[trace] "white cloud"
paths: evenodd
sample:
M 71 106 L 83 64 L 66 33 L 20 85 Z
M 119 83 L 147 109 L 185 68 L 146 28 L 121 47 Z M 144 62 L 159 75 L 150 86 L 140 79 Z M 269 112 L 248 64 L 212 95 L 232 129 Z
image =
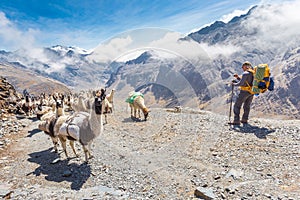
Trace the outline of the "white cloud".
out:
M 143 35 L 147 36 L 149 30 L 145 29 L 143 33 L 140 28 L 136 33 L 133 29 L 126 37 L 117 37 L 112 39 L 106 44 L 99 45 L 91 56 L 88 57 L 91 59 L 99 62 L 110 62 L 114 60 L 119 61 L 127 61 L 133 59 L 137 57 L 145 51 L 151 50 L 151 49 L 155 50 L 161 54 L 160 56 L 164 58 L 181 57 L 188 60 L 192 62 L 198 60 L 207 61 L 216 57 L 221 54 L 228 56 L 233 53 L 240 50 L 233 45 L 218 45 L 210 46 L 206 44 L 200 44 L 192 40 L 178 40 L 184 37 L 181 33 L 168 31 L 161 35 L 157 38 L 153 38 L 147 42 L 143 41 L 144 42 L 139 41 L 139 36 Z M 161 29 L 157 29 L 158 32 L 161 32 Z M 152 33 L 154 31 L 152 28 Z
M 200 45 L 207 53 L 211 59 L 215 59 L 219 56 L 222 55 L 226 57 L 227 57 L 241 50 L 241 48 L 237 46 L 231 44 L 223 45 L 209 45 L 205 43 L 201 43 Z
M 11 24 L 9 20 L 8 20 L 3 12 L 0 12 L 0 25 L 1 27 L 10 26 Z
M 183 57 L 186 59 L 191 61 L 196 59 L 198 60 L 207 61 L 211 59 L 213 59 L 220 55 L 223 55 L 228 56 L 235 52 L 239 51 L 239 48 L 234 46 L 235 45 L 208 45 L 204 43 L 200 44 L 192 40 L 190 41 L 184 40 L 180 40 L 178 39 L 183 37 L 180 33 L 172 32 L 174 33 L 169 33 L 165 35 L 165 37 L 151 43 L 150 44 L 149 46 L 153 46 L 153 47 L 165 49 Z
M 0 12 L 0 47 L 6 47 L 5 50 L 14 51 L 25 59 L 20 60 L 21 63 L 30 66 L 32 65 L 32 61 L 36 60 L 40 62 L 46 63 L 51 67 L 46 70 L 48 72 L 58 71 L 65 68 L 65 66 L 73 62 L 70 57 L 63 60 L 52 62 L 49 58 L 44 52 L 43 48 L 37 47 L 35 38 L 40 36 L 40 31 L 32 29 L 28 29 L 25 31 L 21 30 L 11 21 L 7 18 L 3 12 Z M 39 66 L 33 66 L 31 67 L 39 68 Z
M 111 61 L 115 59 L 126 52 L 130 50 L 130 47 L 129 47 L 133 40 L 132 40 L 131 36 L 128 35 L 127 37 L 115 38 L 111 39 L 108 43 L 99 45 L 100 46 L 96 47 L 93 53 L 89 58 L 90 59 L 100 62 L 107 62 Z
M 0 47 L 5 48 L 5 50 L 14 51 L 15 51 L 23 57 L 25 57 L 29 59 L 27 60 L 34 59 L 35 59 L 39 61 L 47 63 L 49 60 L 45 54 L 44 55 L 43 49 L 36 46 L 36 42 L 35 37 L 36 37 L 41 33 L 37 30 L 32 29 L 28 29 L 25 31 L 20 30 L 14 23 L 7 18 L 3 12 L 0 12 Z M 25 64 L 27 63 L 22 63 Z
M 35 38 L 39 31 L 33 29 L 29 29 L 26 31 L 22 31 L 18 29 L 16 25 L 7 18 L 3 12 L 0 12 L 0 29 L 1 47 L 4 47 L 9 50 L 16 50 L 21 48 L 25 48 L 30 49 L 34 47 L 35 41 L 34 37 Z
M 255 42 L 258 47 L 266 49 L 267 48 L 277 48 L 281 49 L 281 46 L 285 48 L 295 44 L 299 45 L 300 33 L 300 17 L 299 13 L 300 7 L 300 0 L 293 1 L 286 1 L 283 3 L 278 3 L 270 5 L 265 5 L 256 9 L 253 13 L 243 25 L 248 30 L 252 32 L 257 30 L 255 41 L 249 41 L 251 42 Z
M 179 33 L 175 32 L 171 32 L 169 33 L 168 33 L 162 38 L 158 40 L 154 41 L 149 44 L 150 47 L 153 47 L 167 50 L 188 59 L 195 58 L 193 57 L 199 56 L 203 57 L 207 56 L 206 52 L 205 51 L 197 42 L 193 41 L 185 41 L 183 40 L 179 41 L 179 39 L 183 37 L 183 35 Z
M 136 58 L 142 54 L 144 51 L 145 53 L 145 49 L 134 49 L 134 50 L 127 52 L 124 53 L 114 60 L 116 60 L 118 62 L 124 62 L 135 59 Z
M 266 2 L 261 2 L 261 5 L 256 9 L 253 12 L 242 25 L 245 30 L 255 34 L 252 36 L 241 38 L 243 42 L 238 42 L 246 46 L 266 51 L 270 51 L 277 54 L 284 53 L 289 48 L 298 47 L 300 42 L 300 17 L 299 13 L 300 7 L 300 0 L 294 0 L 292 1 L 272 1 L 270 5 Z M 200 45 L 207 53 L 211 58 L 214 58 L 221 54 L 221 55 L 228 56 L 236 52 L 247 50 L 233 44 L 215 45 L 209 45 L 202 43 Z M 234 11 L 233 13 L 223 16 L 222 19 L 225 22 L 232 19 L 232 17 L 236 15 L 238 16 L 247 12 L 245 11 Z
M 227 23 L 232 19 L 237 16 L 240 16 L 247 13 L 249 9 L 245 9 L 247 10 L 234 10 L 232 13 L 224 15 L 221 17 L 220 21 L 222 21 L 226 23 Z

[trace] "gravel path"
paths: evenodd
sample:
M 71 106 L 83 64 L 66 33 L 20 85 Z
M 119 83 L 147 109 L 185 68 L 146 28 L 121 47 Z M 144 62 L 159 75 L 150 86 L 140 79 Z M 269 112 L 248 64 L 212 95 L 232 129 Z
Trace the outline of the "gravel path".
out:
M 76 148 L 81 157 L 66 159 L 60 148 L 60 154 L 53 153 L 52 143 L 49 137 L 37 129 L 38 121 L 26 118 L 18 120 L 25 126 L 23 130 L 8 136 L 11 142 L 8 146 L 0 150 L 0 164 L 1 172 L 0 195 L 7 198 L 18 199 L 191 199 L 195 198 L 234 199 L 300 199 L 300 153 L 299 149 L 300 139 L 300 122 L 296 120 L 284 121 L 251 119 L 248 127 L 232 128 L 226 125 L 228 117 L 203 111 L 197 111 L 185 108 L 182 113 L 169 112 L 165 109 L 153 108 L 151 112 L 150 119 L 146 122 L 135 122 L 131 120 L 129 111 L 123 107 L 117 107 L 114 113 L 108 116 L 108 123 L 104 127 L 104 133 L 96 138 L 92 146 L 92 151 L 95 157 L 88 164 L 84 164 L 84 154 L 78 142 Z M 69 155 L 74 155 L 68 145 Z

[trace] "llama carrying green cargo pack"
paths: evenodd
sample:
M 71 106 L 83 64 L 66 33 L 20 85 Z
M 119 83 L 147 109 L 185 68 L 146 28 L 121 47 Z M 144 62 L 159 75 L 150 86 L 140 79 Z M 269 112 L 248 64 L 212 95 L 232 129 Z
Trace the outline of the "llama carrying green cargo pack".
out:
M 274 90 L 274 81 L 272 77 L 269 75 L 271 75 L 269 66 L 267 65 L 269 64 L 260 64 L 251 69 L 247 70 L 252 73 L 254 77 L 253 82 L 251 87 L 247 82 L 249 90 L 248 91 L 253 94 L 257 94 L 266 92 L 267 90 L 272 91 Z

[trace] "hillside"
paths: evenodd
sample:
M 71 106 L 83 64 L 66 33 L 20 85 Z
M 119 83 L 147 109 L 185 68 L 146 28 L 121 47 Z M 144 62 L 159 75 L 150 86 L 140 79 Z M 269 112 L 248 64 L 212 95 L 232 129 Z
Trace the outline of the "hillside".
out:
M 82 149 L 78 143 L 76 149 L 81 157 L 67 160 L 62 152 L 58 155 L 53 152 L 52 143 L 47 135 L 36 129 L 39 122 L 29 118 L 18 119 L 25 128 L 17 134 L 12 132 L 8 137 L 11 143 L 7 146 L 1 146 L 0 153 L 1 182 L 0 187 L 0 195 L 17 199 L 186 199 L 192 199 L 196 197 L 222 199 L 298 199 L 300 194 L 299 173 L 299 121 L 295 120 L 286 121 L 251 118 L 249 126 L 232 129 L 226 125 L 228 117 L 208 112 L 184 108 L 182 113 L 175 113 L 159 108 L 152 108 L 149 120 L 145 122 L 134 122 L 129 118 L 130 114 L 125 102 L 121 99 L 115 99 L 115 112 L 108 117 L 108 123 L 104 127 L 104 133 L 95 140 L 92 146 L 92 151 L 95 157 L 89 164 L 83 164 L 84 158 Z M 69 153 L 73 155 L 69 146 L 67 146 Z
M 253 102 L 253 110 L 260 115 L 267 115 L 278 118 L 300 119 L 299 97 L 300 93 L 296 88 L 300 88 L 299 63 L 300 58 L 299 43 L 299 32 L 293 31 L 286 33 L 292 37 L 271 37 L 275 32 L 286 31 L 272 17 L 276 16 L 281 19 L 285 19 L 286 15 L 276 12 L 278 8 L 274 8 L 270 5 L 252 7 L 245 15 L 235 17 L 227 23 L 217 21 L 210 25 L 188 35 L 173 42 L 170 49 L 163 46 L 159 49 L 146 50 L 136 58 L 125 63 L 119 63 L 119 69 L 112 76 L 109 83 L 120 90 L 127 88 L 150 92 L 158 103 L 166 107 L 180 104 L 186 106 L 200 105 L 201 108 L 215 112 L 224 113 L 228 110 L 231 89 L 228 85 L 233 79 L 233 73 L 242 74 L 241 64 L 248 59 L 254 66 L 263 63 L 269 64 L 275 83 L 275 91 L 259 95 Z M 168 58 L 161 56 L 167 52 L 174 55 Z M 261 11 L 269 9 L 270 15 Z M 296 26 L 293 21 L 286 26 Z M 190 98 L 197 97 L 191 105 Z
M 101 63 L 89 62 L 85 57 L 89 54 L 84 50 L 79 48 L 73 47 L 65 47 L 58 45 L 39 49 L 38 54 L 34 56 L 30 54 L 28 50 L 22 49 L 12 52 L 0 51 L 0 64 L 7 66 L 11 66 L 18 69 L 31 71 L 32 73 L 55 80 L 75 89 L 82 89 L 93 88 L 99 85 L 103 85 L 106 81 L 109 76 L 110 69 L 105 69 L 106 63 Z
M 8 82 L 12 84 L 18 93 L 22 94 L 23 90 L 26 89 L 30 94 L 39 95 L 43 92 L 47 94 L 55 92 L 69 93 L 70 89 L 65 85 L 64 84 L 52 79 L 41 76 L 35 73 L 30 70 L 22 69 L 14 67 L 7 65 L 0 65 L 0 72 L 2 77 L 6 78 Z
M 81 89 L 93 89 L 108 86 L 117 90 L 121 98 L 126 99 L 129 92 L 133 90 L 141 91 L 148 96 L 149 104 L 159 107 L 171 107 L 178 105 L 195 108 L 199 108 L 217 113 L 224 114 L 228 111 L 231 89 L 228 85 L 232 80 L 235 73 L 242 74 L 241 64 L 248 59 L 254 66 L 263 63 L 269 64 L 275 83 L 275 90 L 261 95 L 253 100 L 253 111 L 260 116 L 266 115 L 281 119 L 300 119 L 299 89 L 300 84 L 299 67 L 300 69 L 299 32 L 296 27 L 300 27 L 299 21 L 292 17 L 286 12 L 292 4 L 282 4 L 282 8 L 274 5 L 262 5 L 251 8 L 246 14 L 235 17 L 227 23 L 218 21 L 189 34 L 184 35 L 157 28 L 132 30 L 111 38 L 104 43 L 97 46 L 91 53 L 78 48 L 58 45 L 41 49 L 36 57 L 32 57 L 26 50 L 22 49 L 15 52 L 0 51 L 0 63 L 20 69 L 25 69 L 42 76 L 56 80 L 77 91 Z M 154 32 L 162 38 L 156 38 L 149 42 L 140 40 Z M 24 79 L 20 85 L 24 82 L 28 88 L 32 81 Z M 120 42 L 127 39 L 131 41 L 127 44 Z M 42 88 L 49 88 L 49 85 L 40 84 Z M 13 78 L 11 83 L 15 84 Z

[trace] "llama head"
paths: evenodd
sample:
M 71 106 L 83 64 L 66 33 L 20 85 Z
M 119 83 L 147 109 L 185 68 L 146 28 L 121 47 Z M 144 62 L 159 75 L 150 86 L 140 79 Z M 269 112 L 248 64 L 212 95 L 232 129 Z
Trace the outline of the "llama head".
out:
M 30 102 L 30 97 L 31 96 L 27 95 L 25 96 L 25 100 L 27 103 Z
M 57 116 L 61 116 L 65 115 L 64 110 L 64 96 L 62 95 L 63 96 L 59 96 L 54 98 L 55 100 L 56 116 L 59 117 Z
M 56 108 L 56 109 L 61 108 L 63 108 L 64 100 L 64 96 L 60 97 L 62 98 L 58 98 L 56 97 L 54 98 L 56 103 L 55 102 Z
M 143 108 L 144 119 L 146 122 L 150 111 L 148 108 Z

